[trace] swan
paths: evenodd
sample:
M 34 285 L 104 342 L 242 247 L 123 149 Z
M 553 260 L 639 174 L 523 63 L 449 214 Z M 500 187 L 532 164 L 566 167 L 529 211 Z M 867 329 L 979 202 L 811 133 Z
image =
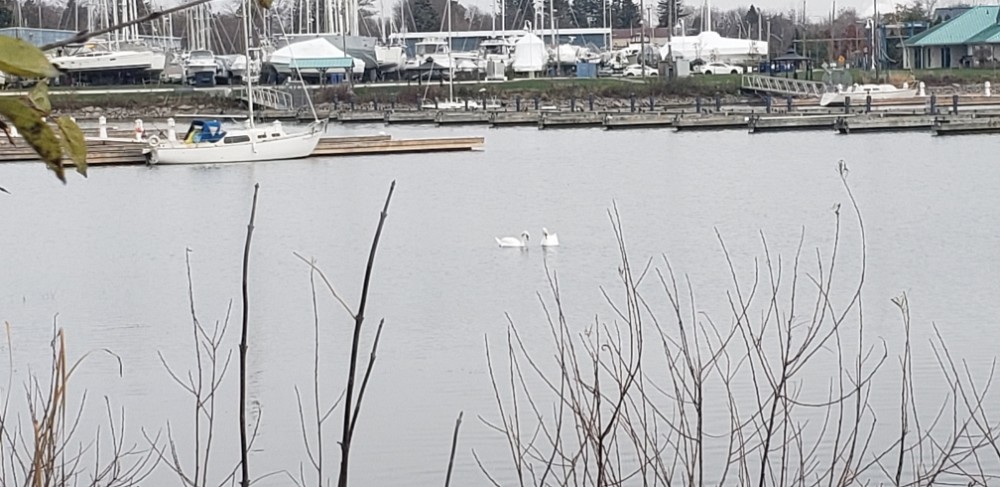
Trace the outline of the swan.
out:
M 558 237 L 556 233 L 552 233 L 550 234 L 546 228 L 542 228 L 543 237 L 541 243 L 542 247 L 550 247 L 559 246 L 559 242 Z
M 522 231 L 520 239 L 516 237 L 511 237 L 495 238 L 498 245 L 503 248 L 523 248 L 527 246 L 527 243 L 530 237 L 527 231 Z

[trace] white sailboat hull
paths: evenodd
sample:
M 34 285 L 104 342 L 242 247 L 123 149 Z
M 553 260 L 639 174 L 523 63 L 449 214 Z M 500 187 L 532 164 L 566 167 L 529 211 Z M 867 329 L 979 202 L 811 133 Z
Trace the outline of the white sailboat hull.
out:
M 325 130 L 325 124 L 313 124 L 308 131 L 296 134 L 283 134 L 277 137 L 258 138 L 252 142 L 225 143 L 227 139 L 248 135 L 253 139 L 264 133 L 271 132 L 266 128 L 256 128 L 245 131 L 228 132 L 225 139 L 216 142 L 191 144 L 179 141 L 164 142 L 152 147 L 149 151 L 149 164 L 170 165 L 234 163 L 298 159 L 310 156 L 314 151 Z
M 857 105 L 864 104 L 869 95 L 873 101 L 914 98 L 919 95 L 915 88 L 898 88 L 891 85 L 856 85 L 838 92 L 828 92 L 823 94 L 820 101 L 820 106 L 835 106 L 844 105 L 847 97 L 851 98 L 852 104 Z

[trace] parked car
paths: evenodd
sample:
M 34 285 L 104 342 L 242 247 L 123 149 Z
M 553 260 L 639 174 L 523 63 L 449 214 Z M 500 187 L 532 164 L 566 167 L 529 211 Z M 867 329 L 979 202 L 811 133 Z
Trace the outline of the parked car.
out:
M 696 72 L 708 75 L 715 74 L 739 74 L 743 72 L 743 67 L 720 62 L 712 62 L 698 67 Z
M 640 76 L 653 77 L 658 75 L 658 71 L 648 66 L 638 64 L 634 64 L 625 68 L 623 72 L 623 76 Z

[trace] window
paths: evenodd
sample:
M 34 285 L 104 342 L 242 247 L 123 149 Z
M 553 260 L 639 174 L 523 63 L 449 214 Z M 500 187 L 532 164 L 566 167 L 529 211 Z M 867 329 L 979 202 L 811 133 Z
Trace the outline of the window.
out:
M 224 144 L 230 144 L 248 142 L 250 141 L 250 137 L 247 135 L 238 135 L 236 136 L 226 137 L 222 140 Z

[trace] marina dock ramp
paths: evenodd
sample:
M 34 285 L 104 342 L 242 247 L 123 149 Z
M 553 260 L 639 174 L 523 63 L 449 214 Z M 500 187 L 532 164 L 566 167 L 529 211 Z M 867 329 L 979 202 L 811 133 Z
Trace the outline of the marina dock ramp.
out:
M 761 95 L 770 95 L 776 97 L 785 97 L 790 96 L 800 98 L 820 98 L 827 88 L 823 82 L 757 74 L 742 75 L 741 90 L 745 93 L 751 93 Z

